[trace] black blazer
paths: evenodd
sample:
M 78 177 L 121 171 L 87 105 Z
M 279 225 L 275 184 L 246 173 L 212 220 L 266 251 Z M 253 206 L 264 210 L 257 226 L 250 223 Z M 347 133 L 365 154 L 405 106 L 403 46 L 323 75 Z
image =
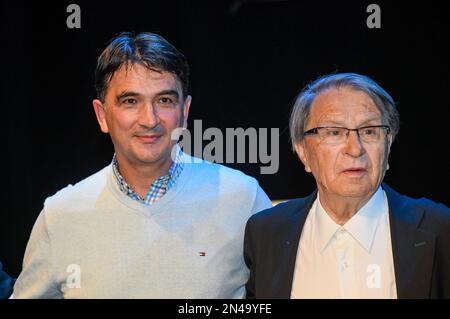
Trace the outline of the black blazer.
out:
M 418 199 L 413 199 L 398 193 L 383 183 L 382 186 L 388 198 L 391 237 L 396 284 L 398 298 L 450 298 L 450 209 L 443 205 L 424 198 Z M 286 202 L 256 214 L 250 218 L 246 225 L 244 245 L 244 255 L 245 261 L 250 270 L 250 276 L 246 286 L 247 298 L 290 298 L 297 251 L 302 229 L 308 213 L 316 197 L 317 191 L 307 197 L 293 200 Z
M 7 274 L 2 270 L 2 264 L 0 261 L 0 299 L 5 299 L 9 298 L 12 293 L 15 280 L 13 279 Z

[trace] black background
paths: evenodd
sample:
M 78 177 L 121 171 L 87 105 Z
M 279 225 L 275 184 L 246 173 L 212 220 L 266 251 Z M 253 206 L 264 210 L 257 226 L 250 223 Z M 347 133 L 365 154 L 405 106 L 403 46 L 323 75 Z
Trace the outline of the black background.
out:
M 287 126 L 289 113 L 295 96 L 302 87 L 318 76 L 334 72 L 358 72 L 372 77 L 393 96 L 398 104 L 402 127 L 391 151 L 390 166 L 385 181 L 400 192 L 413 197 L 427 197 L 450 206 L 449 185 L 449 75 L 450 5 L 438 2 L 402 3 L 391 1 L 240 1 L 115 1 L 66 1 L 2 1 L 2 34 L 1 41 L 2 75 L 1 120 L 6 144 L 2 149 L 2 202 L 0 214 L 0 258 L 6 271 L 15 277 L 19 274 L 24 251 L 33 224 L 46 198 L 67 185 L 75 183 L 109 164 L 114 153 L 109 137 L 100 132 L 91 104 L 94 97 L 93 76 L 97 58 L 111 37 L 121 31 L 149 31 L 161 34 L 187 56 L 192 69 L 190 93 L 193 97 L 189 125 L 196 119 L 203 119 L 203 129 L 209 127 L 280 128 L 280 169 L 276 175 L 259 175 L 259 164 L 227 164 L 257 178 L 272 200 L 305 196 L 315 188 L 312 176 L 307 175 L 290 149 Z M 77 3 L 81 8 L 81 29 L 70 29 L 66 27 L 67 5 Z M 373 2 L 381 6 L 381 29 L 368 29 L 366 7 Z

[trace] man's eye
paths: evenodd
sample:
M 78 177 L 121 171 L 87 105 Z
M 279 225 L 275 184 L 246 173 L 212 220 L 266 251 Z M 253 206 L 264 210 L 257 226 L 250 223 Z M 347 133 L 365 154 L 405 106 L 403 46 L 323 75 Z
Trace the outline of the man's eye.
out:
M 123 101 L 122 103 L 130 105 L 133 105 L 137 103 L 137 100 L 133 98 L 129 98 L 124 100 Z
M 368 128 L 363 130 L 363 135 L 369 136 L 370 135 L 375 135 L 376 131 L 375 133 L 375 129 L 371 128 Z
M 170 98 L 166 97 L 162 97 L 157 101 L 161 104 L 172 104 L 173 102 L 174 101 Z
M 335 129 L 331 129 L 333 130 L 328 130 L 327 135 L 330 136 L 337 136 L 341 135 L 341 130 Z

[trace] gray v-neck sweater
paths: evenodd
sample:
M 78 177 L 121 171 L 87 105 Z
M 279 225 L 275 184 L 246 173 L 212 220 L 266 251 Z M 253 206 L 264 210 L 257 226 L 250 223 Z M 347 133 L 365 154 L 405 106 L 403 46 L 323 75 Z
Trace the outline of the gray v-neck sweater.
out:
M 243 238 L 245 223 L 251 215 L 271 206 L 271 202 L 254 178 L 224 166 L 203 161 L 199 163 L 189 163 L 190 156 L 185 155 L 188 160 L 176 184 L 158 201 L 149 206 L 140 203 L 122 193 L 114 179 L 110 165 L 75 185 L 70 185 L 46 200 L 43 209 L 36 222 L 27 246 L 22 270 L 14 289 L 14 298 L 243 298 L 245 293 L 244 287 L 249 273 L 243 258 Z

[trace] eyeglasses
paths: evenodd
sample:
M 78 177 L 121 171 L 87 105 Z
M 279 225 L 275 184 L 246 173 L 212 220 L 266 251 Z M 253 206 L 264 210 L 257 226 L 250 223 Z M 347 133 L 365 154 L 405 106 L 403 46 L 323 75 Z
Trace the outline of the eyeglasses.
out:
M 356 131 L 361 141 L 366 143 L 370 143 L 383 141 L 390 132 L 390 127 L 386 125 L 377 125 L 375 126 L 367 126 L 354 129 L 351 129 L 343 127 L 317 127 L 304 132 L 303 136 L 313 135 L 317 135 L 324 142 L 328 144 L 338 144 L 342 143 L 346 141 L 349 135 L 350 131 Z

